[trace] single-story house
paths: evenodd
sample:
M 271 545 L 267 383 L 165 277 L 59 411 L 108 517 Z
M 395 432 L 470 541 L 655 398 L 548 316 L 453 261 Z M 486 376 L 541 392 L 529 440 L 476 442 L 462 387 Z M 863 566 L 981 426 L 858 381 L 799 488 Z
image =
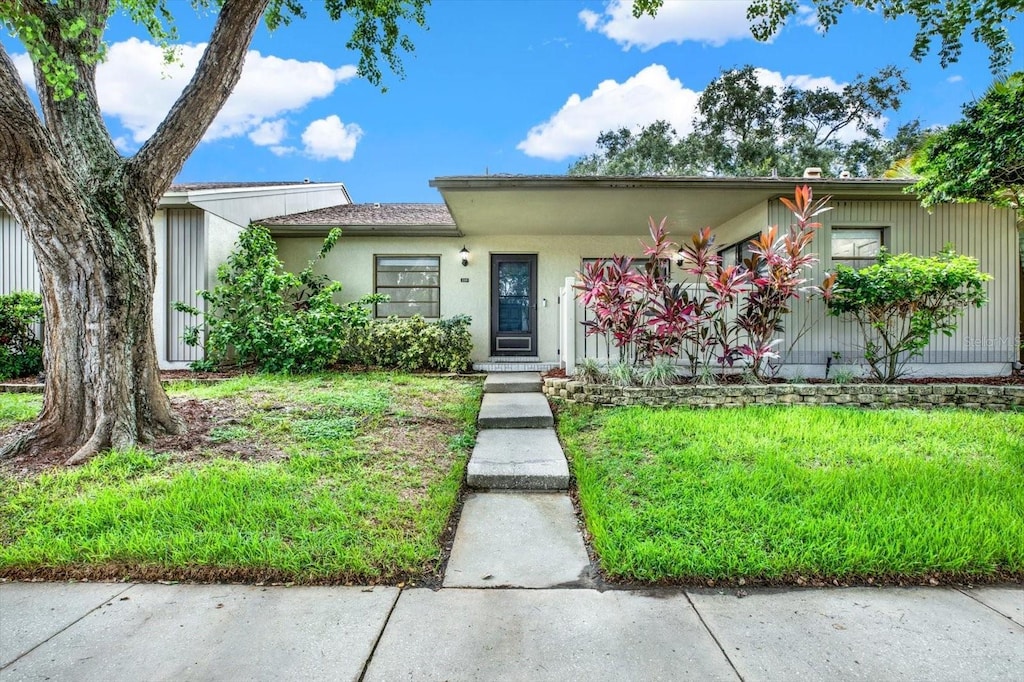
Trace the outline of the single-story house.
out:
M 596 336 L 587 338 L 580 323 L 587 313 L 573 300 L 572 279 L 585 261 L 617 254 L 641 256 L 649 218 L 667 217 L 673 239 L 681 241 L 703 226 L 712 226 L 723 257 L 736 259 L 748 240 L 772 224 L 785 231 L 793 219 L 778 197 L 791 196 L 797 184 L 811 184 L 816 196 L 831 195 L 833 210 L 822 215 L 814 250 L 821 258 L 810 279 L 816 281 L 837 262 L 869 264 L 883 244 L 889 251 L 932 255 L 951 242 L 958 251 L 978 258 L 982 270 L 992 275 L 987 306 L 967 312 L 954 336 L 936 338 L 912 367 L 914 374 L 935 376 L 1008 374 L 1019 355 L 1020 267 L 1015 212 L 982 204 L 942 205 L 929 212 L 905 192 L 907 181 L 870 179 L 569 177 L 563 176 L 464 176 L 436 178 L 429 183 L 440 191 L 445 204 L 348 204 L 265 218 L 287 267 L 300 270 L 316 252 L 329 228 L 340 227 L 343 234 L 322 269 L 343 284 L 347 300 L 372 292 L 389 293 L 392 302 L 377 307 L 376 316 L 420 314 L 429 319 L 464 314 L 472 316 L 473 359 L 478 369 L 566 367 L 569 372 L 585 357 L 605 358 Z M 822 300 L 809 299 L 796 305 L 786 324 L 788 337 L 782 345 L 785 372 L 807 377 L 823 376 L 826 363 L 853 364 L 858 361 L 858 335 L 853 323 L 826 316 Z M 673 277 L 684 278 L 677 265 L 672 265 Z
M 837 262 L 869 264 L 882 244 L 891 251 L 930 255 L 952 242 L 957 250 L 977 258 L 982 270 L 992 275 L 987 306 L 967 312 L 954 336 L 936 338 L 912 367 L 914 373 L 934 376 L 1007 374 L 1018 359 L 1021 300 L 1020 266 L 1015 212 L 982 204 L 942 205 L 929 212 L 904 192 L 906 181 L 869 179 L 576 177 L 559 176 L 459 176 L 432 179 L 444 202 L 433 204 L 354 204 L 342 183 L 217 183 L 176 185 L 162 198 L 156 217 L 159 273 L 154 302 L 158 353 L 163 368 L 185 367 L 201 351 L 184 345 L 179 337 L 191 320 L 170 307 L 177 299 L 197 305 L 195 291 L 215 285 L 217 266 L 226 259 L 239 232 L 251 221 L 267 224 L 278 243 L 280 255 L 287 268 L 298 271 L 315 255 L 330 228 L 341 227 L 343 236 L 321 266 L 344 286 L 342 297 L 350 301 L 372 292 L 389 294 L 392 302 L 376 306 L 377 317 L 420 315 L 431 320 L 461 314 L 472 316 L 473 359 L 478 369 L 544 369 L 563 366 L 570 372 L 585 357 L 606 357 L 599 339 L 585 336 L 581 323 L 588 313 L 575 301 L 571 284 L 586 261 L 616 254 L 642 256 L 640 240 L 648 237 L 648 218 L 668 218 L 668 229 L 678 243 L 703 226 L 712 226 L 720 252 L 727 259 L 739 258 L 746 242 L 772 224 L 786 230 L 792 218 L 778 197 L 791 196 L 797 184 L 811 184 L 816 196 L 831 195 L 834 209 L 823 215 L 813 251 L 821 258 L 810 279 L 816 282 Z M 825 315 L 822 300 L 808 299 L 793 307 L 783 344 L 784 372 L 809 377 L 822 376 L 826 363 L 857 363 L 858 336 L 852 323 Z M 39 288 L 34 259 L 20 228 L 0 206 L 0 292 Z M 686 279 L 677 265 L 671 265 L 673 278 Z
M 343 183 L 297 182 L 226 183 L 198 183 L 174 185 L 162 198 L 154 218 L 158 268 L 154 299 L 155 334 L 159 361 L 162 368 L 185 368 L 191 361 L 199 358 L 202 350 L 182 344 L 181 335 L 186 326 L 194 323 L 190 316 L 172 310 L 175 300 L 201 306 L 195 291 L 215 286 L 217 268 L 229 255 L 240 232 L 253 220 L 264 216 L 298 212 L 350 203 L 351 199 Z M 23 231 L 10 213 L 0 206 L 0 295 L 20 290 L 39 291 L 39 278 L 32 249 Z

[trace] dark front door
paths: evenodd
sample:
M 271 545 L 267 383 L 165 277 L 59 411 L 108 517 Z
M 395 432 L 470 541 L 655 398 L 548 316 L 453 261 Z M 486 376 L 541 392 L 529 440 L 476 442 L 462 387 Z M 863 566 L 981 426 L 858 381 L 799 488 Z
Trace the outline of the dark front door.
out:
M 491 254 L 491 354 L 495 356 L 506 355 L 537 356 L 537 255 L 507 254 Z

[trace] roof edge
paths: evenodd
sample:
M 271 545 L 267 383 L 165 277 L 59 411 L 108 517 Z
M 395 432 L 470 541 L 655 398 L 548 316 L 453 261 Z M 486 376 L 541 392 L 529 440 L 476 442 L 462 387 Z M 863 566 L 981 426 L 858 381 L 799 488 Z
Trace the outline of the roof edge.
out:
M 782 190 L 797 184 L 805 184 L 828 191 L 861 189 L 899 191 L 913 184 L 913 180 L 903 179 L 859 178 L 840 179 L 768 177 L 739 178 L 732 177 L 674 176 L 634 176 L 488 175 L 484 176 L 439 176 L 430 180 L 429 185 L 439 190 L 490 189 L 508 189 L 519 188 L 542 189 L 591 188 L 655 188 L 716 187 L 726 189 L 763 188 L 778 187 Z

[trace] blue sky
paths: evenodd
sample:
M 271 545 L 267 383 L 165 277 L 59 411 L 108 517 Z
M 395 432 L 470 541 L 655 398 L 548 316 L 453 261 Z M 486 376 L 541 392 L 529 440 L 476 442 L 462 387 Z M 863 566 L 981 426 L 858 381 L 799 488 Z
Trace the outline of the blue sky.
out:
M 911 87 L 899 112 L 889 115 L 888 129 L 917 116 L 927 125 L 955 122 L 964 103 L 982 94 L 991 81 L 986 51 L 967 36 L 962 60 L 943 71 L 934 53 L 918 64 L 909 57 L 916 25 L 911 20 L 889 21 L 863 11 L 847 12 L 825 36 L 819 34 L 809 13 L 791 22 L 770 45 L 749 38 L 744 0 L 667 0 L 657 19 L 637 23 L 627 18 L 629 1 L 573 0 L 437 0 L 427 8 L 428 30 L 408 27 L 417 50 L 404 58 L 405 79 L 385 71 L 383 92 L 354 76 L 355 56 L 344 49 L 349 25 L 333 23 L 309 0 L 309 17 L 271 34 L 262 28 L 254 40 L 243 80 L 229 104 L 178 177 L 179 181 L 343 180 L 356 202 L 440 201 L 427 182 L 435 176 L 494 173 L 559 174 L 592 146 L 599 130 L 668 118 L 685 132 L 698 94 L 724 68 L 751 64 L 762 69 L 764 81 L 802 85 L 839 85 L 892 63 L 904 68 Z M 99 93 L 111 132 L 124 153 L 131 153 L 157 124 L 182 86 L 214 19 L 196 16 L 187 3 L 177 1 L 183 65 L 161 67 L 158 50 L 146 42 L 144 31 L 119 18 L 109 29 L 110 58 L 99 74 Z M 1024 68 L 1024 23 L 1018 20 L 1010 29 L 1018 49 L 1012 68 Z M 12 55 L 22 51 L 15 41 L 3 39 Z

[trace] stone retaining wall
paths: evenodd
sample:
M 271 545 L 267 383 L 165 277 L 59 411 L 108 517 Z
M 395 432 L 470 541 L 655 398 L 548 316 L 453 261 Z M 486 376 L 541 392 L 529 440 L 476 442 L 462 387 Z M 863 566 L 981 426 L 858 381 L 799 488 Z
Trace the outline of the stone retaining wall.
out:
M 587 384 L 567 378 L 545 378 L 543 386 L 545 395 L 573 402 L 607 406 L 644 405 L 660 407 L 685 406 L 705 408 L 738 407 L 753 404 L 775 405 L 796 404 L 821 405 L 842 405 L 873 409 L 888 408 L 915 408 L 956 407 L 999 411 L 1024 408 L 1024 386 L 999 386 L 956 384 L 779 384 L 757 385 L 680 385 L 668 387 L 622 387 L 600 384 Z

